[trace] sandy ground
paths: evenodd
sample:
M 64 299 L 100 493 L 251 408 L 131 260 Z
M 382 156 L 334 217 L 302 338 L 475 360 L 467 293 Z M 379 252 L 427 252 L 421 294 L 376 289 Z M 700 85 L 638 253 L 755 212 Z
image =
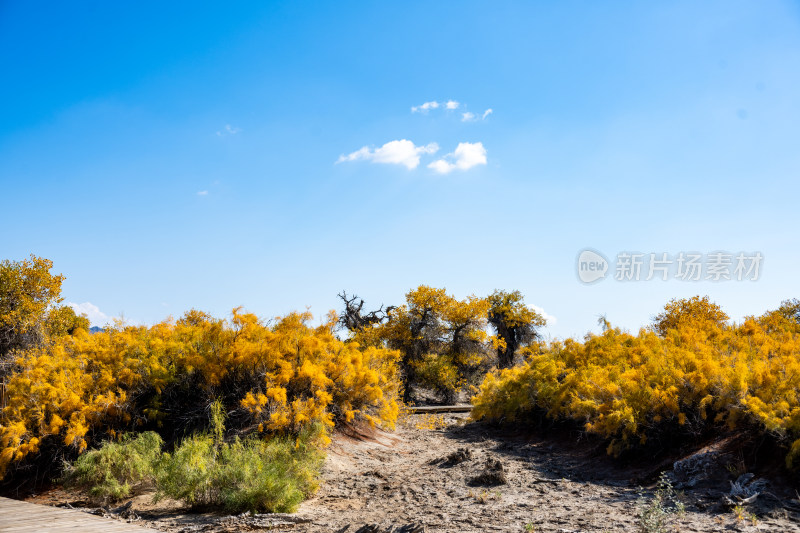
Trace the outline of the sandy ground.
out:
M 401 420 L 396 431 L 339 434 L 329 448 L 320 490 L 293 515 L 226 516 L 192 513 L 169 501 L 154 507 L 146 494 L 131 500 L 129 508 L 105 514 L 172 533 L 254 531 L 285 529 L 300 532 L 341 532 L 425 531 L 460 532 L 504 531 L 526 532 L 638 532 L 637 503 L 639 484 L 646 483 L 645 494 L 652 494 L 655 463 L 623 468 L 602 454 L 563 438 L 522 436 L 476 424 L 466 424 L 465 415 L 410 415 Z M 667 531 L 741 531 L 800 532 L 800 502 L 778 498 L 769 507 L 743 507 L 738 519 L 733 510 L 720 504 L 720 494 L 730 489 L 728 481 L 717 490 L 687 490 L 682 497 L 687 513 L 673 521 Z M 32 500 L 53 504 L 79 503 L 79 498 L 55 491 Z M 506 483 L 492 486 L 486 482 L 501 481 Z M 749 516 L 754 509 L 758 517 Z

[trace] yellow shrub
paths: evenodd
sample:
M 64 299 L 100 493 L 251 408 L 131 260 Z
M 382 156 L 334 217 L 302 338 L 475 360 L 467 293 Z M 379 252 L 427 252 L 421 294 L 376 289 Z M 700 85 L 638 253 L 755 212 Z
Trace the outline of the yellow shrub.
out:
M 83 451 L 92 435 L 130 429 L 162 419 L 168 406 L 164 391 L 186 382 L 198 387 L 206 408 L 223 392 L 237 397 L 225 407 L 248 414 L 252 426 L 269 433 L 296 433 L 316 422 L 331 426 L 338 420 L 362 419 L 392 427 L 398 412 L 397 352 L 379 347 L 360 347 L 357 343 L 340 341 L 332 333 L 333 321 L 316 328 L 307 325 L 312 315 L 293 313 L 267 326 L 256 317 L 236 309 L 230 321 L 216 319 L 197 311 L 191 311 L 178 321 L 166 321 L 150 327 L 121 327 L 94 334 L 79 329 L 73 336 L 55 339 L 47 346 L 26 351 L 18 357 L 19 370 L 9 377 L 6 389 L 6 406 L 0 413 L 0 478 L 11 464 L 37 452 L 43 438 L 57 438 L 64 445 Z
M 653 329 L 643 329 L 634 335 L 612 328 L 599 335 L 588 335 L 583 342 L 570 339 L 543 347 L 535 345 L 527 350 L 525 363 L 521 366 L 488 375 L 474 399 L 473 419 L 515 420 L 536 410 L 556 419 L 570 419 L 583 424 L 585 431 L 609 438 L 609 453 L 615 454 L 668 428 L 679 428 L 688 433 L 697 433 L 709 425 L 724 423 L 733 428 L 748 420 L 760 423 L 763 429 L 792 444 L 786 462 L 791 466 L 800 460 L 800 326 L 797 321 L 776 312 L 731 327 L 720 322 L 724 314 L 706 300 L 693 299 L 685 302 L 672 301 L 660 318 L 660 335 Z M 674 310 L 699 305 L 714 313 L 680 314 Z M 680 319 L 663 319 L 679 315 Z

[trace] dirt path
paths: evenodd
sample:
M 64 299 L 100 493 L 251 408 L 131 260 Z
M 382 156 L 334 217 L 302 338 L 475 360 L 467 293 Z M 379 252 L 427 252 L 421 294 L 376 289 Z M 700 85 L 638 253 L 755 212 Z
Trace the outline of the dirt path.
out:
M 131 506 L 143 525 L 176 533 L 207 531 L 254 531 L 280 528 L 300 532 L 365 532 L 364 525 L 375 524 L 374 532 L 416 525 L 416 531 L 441 532 L 525 531 L 546 532 L 638 532 L 636 508 L 638 482 L 630 478 L 638 473 L 629 467 L 623 470 L 601 453 L 588 451 L 581 443 L 509 435 L 475 424 L 465 424 L 466 414 L 449 414 L 440 416 L 412 415 L 404 417 L 395 432 L 375 432 L 368 435 L 338 435 L 329 449 L 320 490 L 291 517 L 280 515 L 259 515 L 255 517 L 224 517 L 154 509 L 147 505 L 145 496 L 136 497 Z M 687 511 L 668 531 L 741 531 L 800 532 L 800 513 L 782 508 L 751 521 L 745 512 L 737 519 L 732 511 L 718 508 L 719 494 L 708 491 L 686 492 Z M 484 483 L 503 480 L 503 484 L 492 486 Z M 482 474 L 490 475 L 475 481 Z
M 439 418 L 447 427 L 428 430 L 432 417 L 412 416 L 404 420 L 395 433 L 379 433 L 374 440 L 337 439 L 330 451 L 324 472 L 324 484 L 314 498 L 304 503 L 298 514 L 313 522 L 297 527 L 301 532 L 339 531 L 346 526 L 351 533 L 366 524 L 377 524 L 383 530 L 408 524 L 423 524 L 427 531 L 467 532 L 494 531 L 578 532 L 637 531 L 636 501 L 639 487 L 630 480 L 631 470 L 617 470 L 608 458 L 582 454 L 551 441 L 515 438 L 493 432 L 479 425 L 464 425 L 466 415 L 453 414 Z M 800 531 L 797 515 L 759 518 L 755 525 L 749 520 L 737 520 L 733 512 L 713 514 L 697 509 L 708 506 L 701 495 L 686 494 L 688 513 L 674 524 L 678 531 Z M 505 484 L 494 486 L 472 486 L 471 480 L 485 471 L 487 461 L 500 461 L 506 480 Z M 454 453 L 450 464 L 445 459 Z

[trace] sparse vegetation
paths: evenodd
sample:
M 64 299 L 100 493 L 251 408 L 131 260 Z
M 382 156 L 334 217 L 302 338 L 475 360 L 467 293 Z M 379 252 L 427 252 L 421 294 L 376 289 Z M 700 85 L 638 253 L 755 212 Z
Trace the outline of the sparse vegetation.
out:
M 685 513 L 683 503 L 679 500 L 666 474 L 662 473 L 659 479 L 657 488 L 654 494 L 649 498 L 640 493 L 636 506 L 638 522 L 639 533 L 666 533 L 667 528 L 676 516 L 681 516 Z
M 443 415 L 429 414 L 425 414 L 419 417 L 414 426 L 418 429 L 436 430 L 445 428 L 448 424 L 447 421 Z
M 499 490 L 494 491 L 490 491 L 483 489 L 477 493 L 471 490 L 468 492 L 468 496 L 474 499 L 477 503 L 484 504 L 490 501 L 496 501 L 502 499 L 502 494 Z

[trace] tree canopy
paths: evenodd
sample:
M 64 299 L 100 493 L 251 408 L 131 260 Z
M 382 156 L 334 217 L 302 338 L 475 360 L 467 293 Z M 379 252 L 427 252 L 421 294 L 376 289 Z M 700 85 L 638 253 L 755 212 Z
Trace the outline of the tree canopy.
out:
M 494 366 L 507 367 L 512 365 L 516 351 L 536 338 L 536 328 L 545 325 L 545 319 L 525 305 L 520 292 L 496 291 L 488 298 L 471 295 L 464 299 L 459 299 L 447 293 L 446 289 L 421 285 L 407 293 L 405 304 L 367 313 L 363 311 L 364 300 L 340 294 L 345 306 L 339 322 L 352 333 L 352 340 L 369 345 L 378 345 L 397 350 L 402 354 L 400 368 L 403 379 L 405 401 L 411 401 L 415 386 L 432 390 L 446 401 L 453 401 L 461 390 L 474 385 Z M 495 329 L 496 335 L 489 335 L 489 325 Z
M 508 368 L 514 365 L 514 357 L 520 347 L 528 344 L 538 337 L 537 328 L 546 325 L 546 319 L 540 314 L 526 306 L 522 294 L 518 291 L 509 292 L 498 290 L 488 297 L 489 305 L 488 320 L 500 340 L 497 347 L 498 367 L 503 368 Z
M 88 329 L 89 323 L 85 317 L 77 316 L 72 308 L 61 305 L 61 286 L 65 276 L 51 274 L 52 261 L 32 255 L 29 259 L 18 261 L 3 260 L 0 264 L 0 378 L 6 372 L 14 353 L 33 347 L 42 345 L 49 337 L 70 334 L 78 328 Z
M 719 327 L 723 326 L 729 317 L 718 305 L 710 301 L 708 296 L 696 296 L 686 299 L 673 299 L 665 305 L 664 310 L 654 318 L 653 325 L 654 330 L 661 336 L 666 336 L 670 330 L 674 330 L 690 322 L 695 323 L 702 322 Z

